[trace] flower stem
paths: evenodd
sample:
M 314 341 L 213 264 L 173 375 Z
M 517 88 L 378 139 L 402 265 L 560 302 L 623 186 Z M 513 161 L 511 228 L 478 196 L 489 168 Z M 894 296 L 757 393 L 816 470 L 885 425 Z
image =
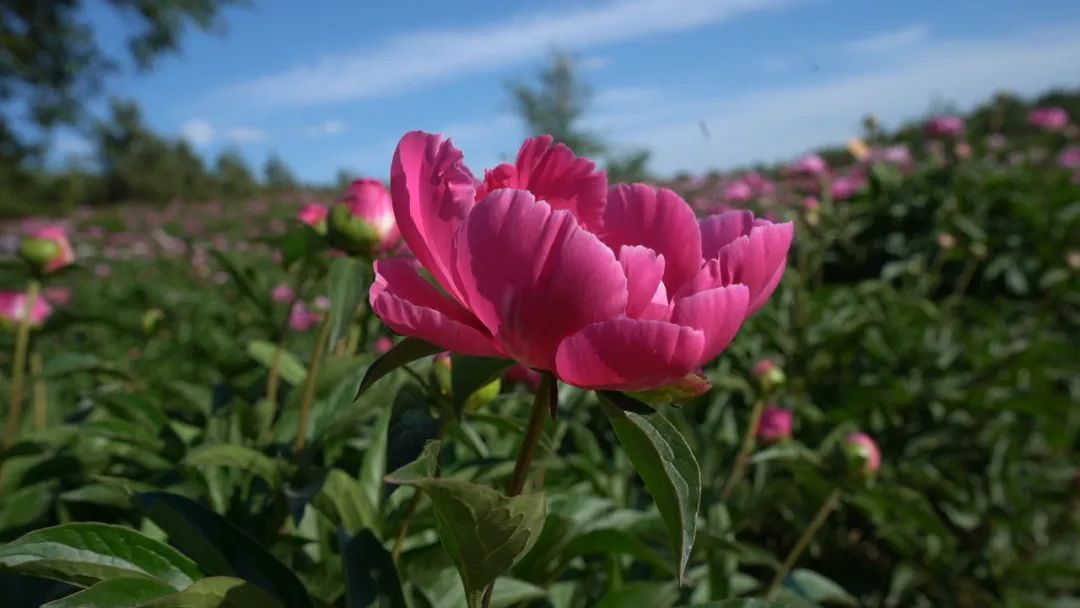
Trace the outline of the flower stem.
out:
M 266 398 L 276 409 L 277 401 L 277 396 L 280 379 L 279 375 L 280 365 L 284 355 L 286 336 L 286 330 L 282 330 L 276 345 L 276 348 L 268 374 L 266 392 Z
M 39 352 L 30 353 L 30 372 L 33 378 L 32 391 L 34 419 L 34 427 L 36 431 L 43 431 L 47 426 L 47 397 L 45 381 L 42 376 L 43 366 L 43 357 Z
M 23 410 L 22 396 L 29 339 L 31 316 L 35 306 L 40 289 L 40 285 L 36 280 L 32 280 L 29 285 L 26 294 L 23 313 L 17 324 L 15 348 L 12 371 L 11 392 L 10 404 L 1 447 L 6 450 L 14 443 L 20 429 Z
M 726 500 L 743 476 L 751 453 L 756 445 L 756 434 L 764 408 L 764 401 L 759 399 L 755 402 L 745 434 L 730 475 L 721 492 L 720 497 L 721 501 Z
M 545 418 L 548 414 L 552 391 L 557 390 L 555 380 L 550 372 L 543 372 L 531 412 L 530 417 L 515 465 L 513 473 L 507 488 L 507 495 L 513 497 L 521 494 L 523 489 L 544 428 Z
M 771 599 L 794 565 L 838 503 L 841 497 L 841 488 L 834 488 L 827 497 L 820 507 L 814 518 L 804 531 L 802 535 L 785 560 L 771 582 L 764 595 L 765 599 Z
M 305 443 L 310 412 L 314 399 L 318 373 L 321 366 L 324 350 L 329 336 L 331 323 L 328 315 L 323 321 L 314 345 L 312 358 L 305 384 L 300 408 L 297 435 L 294 446 L 294 455 L 299 455 L 303 450 Z

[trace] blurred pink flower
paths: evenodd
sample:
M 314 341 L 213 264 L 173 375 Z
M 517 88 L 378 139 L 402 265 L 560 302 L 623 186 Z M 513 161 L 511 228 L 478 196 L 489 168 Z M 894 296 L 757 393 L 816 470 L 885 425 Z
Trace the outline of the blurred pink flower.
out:
M 50 255 L 35 262 L 41 263 L 40 269 L 49 274 L 74 263 L 75 256 L 64 229 L 58 226 L 43 226 L 29 232 L 23 240 L 20 248 L 29 249 L 35 249 L 38 243 L 51 245 Z
M 788 171 L 795 176 L 808 177 L 817 177 L 825 174 L 828 170 L 828 166 L 822 157 L 816 154 L 810 154 L 799 159 L 793 163 L 788 167 Z
M 302 207 L 297 216 L 300 221 L 318 230 L 325 227 L 325 221 L 329 210 L 324 206 L 317 203 L 305 203 Z
M 290 312 L 289 319 L 289 325 L 292 330 L 299 332 L 305 332 L 309 330 L 322 319 L 322 314 L 311 310 L 307 306 L 303 301 L 296 301 Z
M 869 162 L 899 165 L 908 165 L 913 161 L 909 150 L 905 144 L 872 149 L 868 157 Z
M 1067 113 L 1062 107 L 1043 107 L 1034 109 L 1029 113 L 1028 120 L 1034 126 L 1043 130 L 1052 132 L 1061 131 L 1067 127 L 1070 119 Z
M 56 306 L 65 306 L 69 304 L 71 300 L 71 290 L 69 287 L 61 286 L 55 286 L 51 287 L 47 287 L 43 290 L 42 294 L 46 301 Z
M 1059 155 L 1057 161 L 1060 166 L 1069 169 L 1080 170 L 1080 147 L 1070 147 L 1063 150 Z
M 941 115 L 943 116 L 936 116 L 927 121 L 923 128 L 927 136 L 936 138 L 947 137 L 954 137 L 962 133 L 964 129 L 964 119 L 957 116 Z
M 291 301 L 295 295 L 293 290 L 288 284 L 281 284 L 275 285 L 271 291 L 271 300 L 278 303 L 286 303 Z
M 958 142 L 954 147 L 954 152 L 957 158 L 961 160 L 966 160 L 972 157 L 973 150 L 971 145 L 966 142 Z
M 23 292 L 0 291 L 0 325 L 11 329 L 16 327 L 26 317 L 27 309 L 27 294 Z M 39 297 L 35 300 L 29 316 L 29 327 L 39 328 L 52 313 L 52 308 L 45 298 Z
M 530 369 L 519 364 L 513 364 L 505 373 L 505 377 L 508 382 L 522 384 L 535 391 L 539 386 L 541 378 L 540 374 L 534 370 Z
M 313 309 L 320 311 L 329 311 L 331 304 L 330 298 L 324 295 L 320 295 L 315 297 L 313 301 Z
M 833 200 L 846 200 L 863 191 L 867 186 L 867 181 L 864 175 L 856 174 L 854 175 L 837 177 L 832 182 L 830 186 L 830 195 Z
M 100 263 L 94 266 L 93 271 L 94 276 L 98 278 L 108 278 L 111 274 L 111 268 L 108 264 Z
M 384 354 L 392 349 L 394 345 L 393 340 L 386 336 L 382 336 L 375 340 L 374 347 L 377 354 Z
M 788 439 L 792 437 L 793 411 L 774 405 L 769 405 L 764 409 L 756 433 L 757 439 L 765 443 L 774 443 Z
M 749 184 L 740 179 L 729 183 L 724 186 L 723 196 L 723 200 L 727 202 L 738 203 L 749 201 L 753 198 L 753 191 Z
M 531 368 L 552 371 L 566 383 L 585 388 L 639 391 L 675 384 L 721 354 L 746 318 L 764 304 L 782 278 L 793 233 L 792 224 L 775 224 L 756 218 L 748 211 L 731 211 L 698 221 L 689 205 L 673 192 L 641 184 L 604 187 L 607 176 L 592 163 L 544 136 L 525 141 L 514 166 L 503 165 L 487 173 L 479 191 L 489 193 L 477 202 L 476 182 L 462 161 L 462 154 L 441 136 L 412 131 L 400 141 L 392 165 L 392 199 L 398 226 L 417 260 L 379 259 L 370 296 L 373 311 L 397 334 L 418 337 L 460 354 L 506 358 Z
M 859 473 L 865 477 L 872 477 L 877 474 L 881 466 L 881 452 L 875 441 L 868 434 L 857 432 L 847 436 L 844 442 L 844 450 L 851 464 L 856 467 Z

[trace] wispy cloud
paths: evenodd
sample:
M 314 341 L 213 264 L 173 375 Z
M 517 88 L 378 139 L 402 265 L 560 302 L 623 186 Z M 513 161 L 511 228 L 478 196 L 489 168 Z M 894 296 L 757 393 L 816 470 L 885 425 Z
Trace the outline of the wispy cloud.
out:
M 323 137 L 336 135 L 345 131 L 347 126 L 344 122 L 337 120 L 326 120 L 326 121 L 310 126 L 305 129 L 305 134 L 310 137 Z
M 930 35 L 930 27 L 925 24 L 914 24 L 902 28 L 885 32 L 850 42 L 843 47 L 851 53 L 862 54 L 870 53 L 879 54 L 894 52 L 917 44 L 926 41 Z
M 814 147 L 842 141 L 857 133 L 859 117 L 872 111 L 888 125 L 919 116 L 934 98 L 946 98 L 966 108 L 1005 88 L 1027 96 L 1054 86 L 1077 86 L 1075 66 L 1080 64 L 1080 25 L 1030 32 L 1013 38 L 927 43 L 911 54 L 876 70 L 811 85 L 767 89 L 731 97 L 686 99 L 672 98 L 662 103 L 652 103 L 614 123 L 604 123 L 604 117 L 598 117 L 589 124 L 606 124 L 617 143 L 652 149 L 655 168 L 663 172 L 741 166 L 756 162 L 771 162 L 791 157 Z M 707 139 L 700 133 L 699 122 L 704 121 L 713 136 Z
M 192 144 L 198 146 L 205 146 L 219 140 L 234 144 L 243 144 L 267 141 L 270 137 L 266 132 L 260 129 L 249 127 L 234 127 L 219 131 L 209 121 L 202 119 L 190 119 L 180 127 L 180 136 Z
M 684 31 L 731 19 L 743 14 L 789 5 L 800 0 L 614 0 L 598 6 L 513 17 L 468 28 L 421 30 L 393 37 L 372 51 L 346 51 L 280 72 L 231 86 L 213 95 L 249 103 L 280 107 L 309 105 L 375 97 L 428 86 L 464 75 L 494 70 L 542 56 L 555 47 L 576 51 L 647 36 Z

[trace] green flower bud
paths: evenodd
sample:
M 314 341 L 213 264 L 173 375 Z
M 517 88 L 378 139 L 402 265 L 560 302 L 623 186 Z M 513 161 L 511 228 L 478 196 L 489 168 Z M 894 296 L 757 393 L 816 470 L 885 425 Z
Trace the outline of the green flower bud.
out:
M 348 203 L 337 203 L 330 210 L 327 223 L 327 240 L 333 246 L 349 253 L 360 255 L 368 255 L 375 251 L 380 245 L 383 237 L 378 228 L 368 221 L 354 214 Z

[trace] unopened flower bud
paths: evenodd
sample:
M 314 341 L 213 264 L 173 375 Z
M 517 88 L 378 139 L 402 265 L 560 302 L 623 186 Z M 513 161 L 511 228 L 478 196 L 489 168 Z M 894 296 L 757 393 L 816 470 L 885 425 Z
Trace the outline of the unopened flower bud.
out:
M 768 391 L 772 390 L 781 386 L 786 382 L 786 376 L 783 370 L 771 359 L 762 359 L 754 365 L 753 373 L 763 390 Z
M 843 451 L 850 470 L 857 474 L 864 479 L 870 479 L 876 476 L 881 466 L 881 454 L 877 445 L 869 435 L 861 432 L 856 432 L 847 436 L 843 443 Z
M 756 431 L 757 439 L 765 443 L 774 443 L 790 439 L 792 435 L 793 411 L 774 405 L 769 405 L 763 412 Z
M 53 272 L 73 263 L 75 259 L 74 254 L 63 229 L 56 227 L 43 227 L 22 238 L 19 248 L 20 257 L 38 272 L 44 274 Z

